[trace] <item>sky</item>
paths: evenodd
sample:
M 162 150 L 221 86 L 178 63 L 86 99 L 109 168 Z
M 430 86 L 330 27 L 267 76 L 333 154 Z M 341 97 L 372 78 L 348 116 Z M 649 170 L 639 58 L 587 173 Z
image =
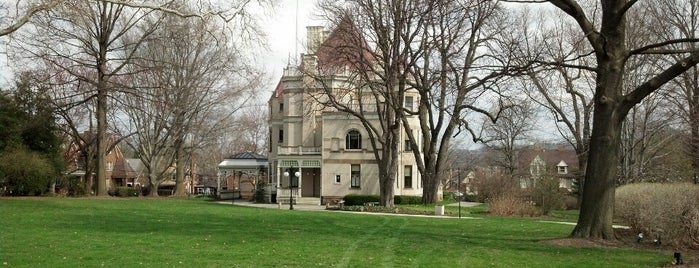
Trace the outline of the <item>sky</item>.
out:
M 272 80 L 272 87 L 275 86 L 282 74 L 283 68 L 299 54 L 305 51 L 306 26 L 326 25 L 326 23 L 321 20 L 316 19 L 315 0 L 282 0 L 275 12 L 263 20 L 263 24 L 265 24 L 269 42 L 270 52 L 264 56 L 264 60 L 265 70 L 270 73 Z M 298 2 L 298 10 L 296 5 Z
M 324 25 L 325 23 L 319 20 L 313 20 L 316 0 L 281 0 L 278 7 L 274 11 L 270 12 L 262 19 L 261 23 L 265 28 L 268 35 L 268 40 L 270 51 L 262 53 L 262 63 L 265 70 L 269 72 L 274 81 L 272 87 L 276 85 L 276 81 L 280 78 L 283 70 L 290 58 L 299 53 L 303 52 L 305 44 L 305 27 L 312 25 Z M 12 80 L 11 70 L 11 63 L 4 51 L 4 47 L 0 47 L 0 85 L 6 85 Z M 0 46 L 4 46 L 1 41 Z

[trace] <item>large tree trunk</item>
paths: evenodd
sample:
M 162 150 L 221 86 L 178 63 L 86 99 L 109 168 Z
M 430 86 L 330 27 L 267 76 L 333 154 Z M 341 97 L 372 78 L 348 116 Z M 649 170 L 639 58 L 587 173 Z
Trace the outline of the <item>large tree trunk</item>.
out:
M 385 174 L 381 175 L 382 179 L 380 181 L 380 205 L 386 207 L 390 208 L 395 206 L 394 199 L 395 191 L 394 187 L 395 183 L 395 169 L 393 169 L 393 173 Z M 391 172 L 389 168 L 389 172 Z
M 597 53 L 597 60 L 598 64 L 594 102 L 593 126 L 590 142 L 590 148 L 583 187 L 583 196 L 580 213 L 577 224 L 571 235 L 575 237 L 590 238 L 615 239 L 612 226 L 616 179 L 619 160 L 619 154 L 622 123 L 627 111 L 621 111 L 620 104 L 623 86 L 624 56 L 625 47 L 623 27 L 609 31 L 607 38 L 607 46 L 608 50 L 603 53 Z
M 106 117 L 109 85 L 109 73 L 107 64 L 110 39 L 112 27 L 110 27 L 108 14 L 103 13 L 95 20 L 100 23 L 98 27 L 99 35 L 97 41 L 99 45 L 99 53 L 96 60 L 97 66 L 97 102 L 96 106 L 97 126 L 97 187 L 97 195 L 102 196 L 107 195 L 106 168 L 105 158 L 107 151 L 107 121 Z M 100 3 L 105 11 L 109 5 L 107 3 Z
M 588 166 L 583 185 L 583 196 L 580 213 L 577 224 L 572 233 L 574 237 L 592 238 L 615 239 L 612 227 L 614 200 L 615 195 L 616 165 L 619 158 L 618 151 L 621 131 L 620 126 L 613 117 L 608 117 L 615 110 L 608 107 L 606 112 L 596 108 L 596 115 L 601 114 L 595 120 L 591 142 L 591 147 L 588 162 Z
M 159 182 L 156 181 L 151 178 L 149 178 L 149 192 L 148 196 L 151 197 L 157 197 L 159 196 L 158 192 Z
M 175 143 L 176 149 L 175 158 L 176 164 L 175 183 L 176 181 L 174 196 L 186 196 L 184 181 L 184 165 L 185 167 L 183 141 L 182 139 L 178 139 Z
M 438 202 L 441 198 L 438 196 L 439 188 L 439 177 L 437 173 L 436 160 L 431 162 L 425 162 L 425 173 L 422 174 L 423 188 L 423 195 L 422 200 L 424 204 L 430 204 Z
M 106 165 L 105 161 L 107 145 L 106 139 L 107 139 L 106 131 L 107 125 L 106 115 L 107 105 L 107 95 L 105 82 L 101 82 L 98 89 L 97 98 L 97 137 L 96 182 L 97 187 L 96 192 L 96 196 L 103 196 L 107 195 L 106 174 Z
M 689 86 L 693 87 L 687 90 L 688 94 L 688 102 L 689 122 L 691 134 L 689 138 L 689 144 L 688 148 L 693 170 L 693 181 L 695 184 L 699 183 L 699 93 L 699 88 L 697 88 L 696 83 Z
M 397 128 L 389 128 L 384 137 L 386 142 L 387 150 L 384 149 L 382 153 L 383 154 L 382 161 L 379 162 L 380 186 L 380 205 L 382 206 L 391 208 L 395 206 L 394 200 L 396 177 L 398 166 L 398 134 Z

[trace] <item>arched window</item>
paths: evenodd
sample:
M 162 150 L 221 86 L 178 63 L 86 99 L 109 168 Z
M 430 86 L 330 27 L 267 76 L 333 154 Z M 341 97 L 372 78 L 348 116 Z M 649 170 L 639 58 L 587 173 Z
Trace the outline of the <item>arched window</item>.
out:
M 346 138 L 346 149 L 361 149 L 361 134 L 356 130 L 352 130 L 347 133 Z

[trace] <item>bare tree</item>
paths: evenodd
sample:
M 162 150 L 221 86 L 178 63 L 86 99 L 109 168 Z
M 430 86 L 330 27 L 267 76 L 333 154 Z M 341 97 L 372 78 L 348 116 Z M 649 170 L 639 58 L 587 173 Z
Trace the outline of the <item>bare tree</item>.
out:
M 21 27 L 30 22 L 31 18 L 38 13 L 49 9 L 58 4 L 60 1 L 43 0 L 37 1 L 18 1 L 14 4 L 10 3 L 12 1 L 6 0 L 0 1 L 0 36 L 10 35 L 21 28 Z
M 185 195 L 184 180 L 185 167 L 190 154 L 203 137 L 195 134 L 206 135 L 210 127 L 217 127 L 217 124 L 206 124 L 205 118 L 213 118 L 214 113 L 224 113 L 223 120 L 230 119 L 230 114 L 238 108 L 227 109 L 231 107 L 242 107 L 247 99 L 245 92 L 255 88 L 255 84 L 259 83 L 259 73 L 246 63 L 238 48 L 233 46 L 229 36 L 218 33 L 216 29 L 220 27 L 214 20 L 185 19 L 169 15 L 163 20 L 167 26 L 156 30 L 149 39 L 144 41 L 140 51 L 136 53 L 129 70 L 135 74 L 130 81 L 133 92 L 125 92 L 124 97 L 128 102 L 123 106 L 131 121 L 126 123 L 124 129 L 136 135 L 130 144 L 136 148 L 145 166 L 150 172 L 150 195 L 157 195 L 158 185 L 163 181 L 174 163 L 175 195 Z M 148 28 L 157 26 L 160 22 L 154 21 Z
M 643 3 L 636 1 L 626 1 L 600 0 L 588 10 L 576 0 L 547 0 L 577 24 L 582 36 L 580 42 L 585 41 L 591 48 L 588 54 L 594 57 L 594 63 L 589 65 L 579 65 L 575 62 L 570 62 L 571 58 L 547 59 L 547 66 L 563 66 L 589 70 L 595 74 L 594 109 L 589 155 L 585 178 L 582 205 L 577 224 L 572 233 L 573 237 L 615 239 L 612 227 L 615 185 L 617 174 L 616 164 L 620 160 L 619 149 L 621 142 L 622 123 L 631 109 L 645 98 L 655 92 L 662 86 L 695 66 L 699 61 L 699 50 L 692 49 L 678 50 L 668 49 L 670 44 L 693 43 L 698 39 L 673 37 L 660 39 L 652 38 L 640 39 L 629 48 L 628 36 L 631 31 L 647 26 L 643 24 L 628 24 L 628 14 L 633 10 L 642 9 Z M 657 71 L 651 71 L 651 77 L 626 92 L 624 86 L 629 60 L 636 57 L 661 56 L 669 57 L 674 54 L 679 57 Z
M 408 82 L 419 94 L 420 105 L 416 112 L 408 111 L 407 115 L 418 115 L 421 124 L 415 130 L 422 134 L 423 142 L 415 138 L 412 126 L 406 123 L 409 140 L 416 149 L 420 143 L 420 150 L 412 150 L 418 160 L 418 168 L 423 176 L 423 203 L 433 203 L 439 200 L 438 192 L 439 176 L 443 171 L 452 139 L 462 131 L 468 131 L 475 141 L 480 141 L 481 137 L 468 121 L 469 114 L 482 114 L 495 121 L 501 107 L 490 113 L 481 105 L 489 100 L 499 103 L 499 97 L 502 92 L 495 83 L 503 78 L 509 69 L 509 52 L 496 38 L 504 33 L 505 25 L 505 13 L 497 2 L 447 1 L 430 1 L 430 4 L 424 7 L 423 21 L 419 21 L 402 33 L 403 40 L 416 34 L 415 43 L 409 45 L 407 65 L 410 71 Z
M 484 143 L 486 147 L 496 154 L 490 160 L 492 164 L 503 169 L 505 174 L 512 176 L 518 168 L 519 154 L 529 136 L 528 136 L 533 129 L 534 121 L 536 114 L 534 108 L 528 105 L 526 101 L 520 101 L 521 105 L 514 105 L 503 111 L 497 121 L 493 122 L 486 118 L 483 128 L 484 134 Z
M 258 106 L 252 106 L 244 109 L 235 119 L 235 123 L 234 124 L 228 133 L 227 142 L 223 147 L 238 151 L 249 151 L 263 154 L 269 149 L 268 138 L 268 127 L 265 122 L 268 116 L 266 109 Z M 231 151 L 227 151 L 227 153 L 232 153 Z
M 676 180 L 683 173 L 681 169 L 677 170 L 663 168 L 669 161 L 660 161 L 667 157 L 671 154 L 681 154 L 681 151 L 669 149 L 674 147 L 673 143 L 681 139 L 680 132 L 674 131 L 680 122 L 675 111 L 671 110 L 668 103 L 664 101 L 664 96 L 656 94 L 648 97 L 642 102 L 631 110 L 622 128 L 621 159 L 618 183 L 622 184 L 647 181 L 669 181 Z M 677 168 L 680 165 L 672 165 Z
M 85 3 L 93 2 L 94 3 L 109 3 L 126 6 L 133 8 L 140 8 L 159 11 L 175 15 L 181 17 L 195 17 L 202 18 L 215 16 L 227 22 L 233 21 L 237 19 L 239 14 L 244 10 L 250 1 L 232 2 L 230 6 L 222 7 L 220 3 L 216 4 L 211 3 L 207 6 L 202 7 L 200 12 L 185 12 L 181 10 L 169 7 L 169 3 L 177 2 L 177 0 L 168 0 L 158 3 L 154 3 L 150 1 L 99 0 L 84 0 Z M 11 4 L 9 0 L 3 0 L 0 4 L 0 36 L 8 35 L 18 30 L 27 23 L 38 13 L 51 10 L 62 5 L 70 5 L 71 1 L 61 0 L 40 0 L 30 1 L 18 0 L 15 4 Z
M 583 68 L 572 68 L 562 65 L 550 65 L 545 68 L 527 69 L 523 82 L 527 95 L 535 102 L 549 111 L 553 118 L 556 130 L 563 139 L 572 146 L 578 158 L 577 176 L 578 185 L 583 185 L 589 150 L 589 144 L 591 129 L 595 77 L 594 72 Z M 575 31 L 576 25 L 569 21 L 561 21 L 557 23 L 550 23 L 544 19 L 531 21 L 531 14 L 541 19 L 548 11 L 540 11 L 532 14 L 530 10 L 524 10 L 520 20 L 525 29 L 524 34 L 525 51 L 526 56 L 521 59 L 526 61 L 539 62 L 542 58 L 551 59 L 568 59 L 569 63 L 583 66 L 591 65 L 594 60 L 587 53 L 591 48 L 584 43 L 579 41 L 582 37 Z M 578 202 L 581 202 L 584 189 L 578 186 Z
M 502 30 L 502 22 L 495 19 L 500 11 L 497 4 L 492 2 L 442 1 L 395 1 L 388 3 L 384 1 L 352 1 L 347 6 L 327 5 L 335 18 L 351 18 L 368 44 L 353 55 L 368 55 L 375 60 L 375 65 L 358 65 L 361 70 L 357 76 L 366 82 L 359 83 L 367 89 L 366 95 L 373 95 L 382 106 L 370 110 L 386 112 L 380 119 L 382 126 L 376 129 L 368 128 L 377 137 L 385 155 L 375 157 L 388 165 L 391 158 L 387 148 L 400 150 L 401 133 L 394 131 L 402 127 L 412 148 L 420 148 L 413 151 L 423 182 L 423 202 L 432 203 L 438 200 L 439 181 L 448 153 L 451 138 L 463 129 L 470 129 L 464 118 L 468 110 L 487 114 L 485 110 L 474 105 L 479 97 L 489 92 L 497 92 L 491 85 L 507 71 L 502 66 L 507 64 L 479 52 L 489 46 L 498 46 L 492 38 Z M 335 100 L 345 101 L 348 95 L 340 96 L 335 93 Z M 410 124 L 414 117 L 421 122 L 417 125 Z M 344 111 L 351 112 L 353 107 L 345 106 Z M 395 179 L 387 179 L 384 186 L 389 187 L 388 182 Z M 387 170 L 386 176 L 395 171 Z M 355 97 L 363 93 L 353 93 Z M 418 139 L 418 132 L 423 140 Z
M 107 123 L 108 97 L 114 90 L 114 78 L 119 75 L 133 53 L 138 48 L 141 40 L 146 38 L 152 30 L 145 31 L 141 39 L 129 44 L 123 43 L 121 37 L 127 32 L 136 27 L 141 20 L 151 14 L 151 10 L 127 10 L 125 6 L 106 2 L 92 2 L 77 1 L 63 4 L 52 9 L 37 17 L 36 32 L 38 38 L 23 40 L 37 49 L 31 51 L 37 56 L 54 65 L 85 83 L 91 84 L 95 91 L 91 97 L 96 99 L 96 120 L 97 160 L 96 175 L 97 195 L 107 195 L 105 169 L 106 165 L 104 158 L 107 152 Z M 82 72 L 89 69 L 92 72 Z
M 319 61 L 311 66 L 304 61 L 302 71 L 313 78 L 310 88 L 319 88 L 310 96 L 323 107 L 329 107 L 358 120 L 366 131 L 370 145 L 378 166 L 379 180 L 380 205 L 393 208 L 396 177 L 398 173 L 398 156 L 401 143 L 401 132 L 404 125 L 401 118 L 404 108 L 404 97 L 408 89 L 406 62 L 407 51 L 416 36 L 405 39 L 402 31 L 418 21 L 425 4 L 421 1 L 395 1 L 391 2 L 370 0 L 358 1 L 321 1 L 321 8 L 329 20 L 334 22 L 335 30 L 331 35 L 337 35 L 337 41 L 326 43 L 318 49 L 317 53 Z
M 692 159 L 693 177 L 694 183 L 699 183 L 699 70 L 695 66 L 672 81 L 669 86 L 673 89 L 666 92 L 667 100 L 674 104 L 680 112 L 679 116 L 688 128 L 689 135 L 684 139 L 686 143 L 685 150 L 686 154 Z M 697 39 L 697 32 L 699 28 L 699 1 L 686 1 L 678 2 L 662 0 L 655 0 L 646 6 L 647 12 L 651 15 L 646 18 L 652 26 L 651 31 L 653 36 L 664 39 L 684 38 L 691 39 Z M 697 49 L 697 43 L 672 44 L 671 48 L 679 50 Z M 676 61 L 680 59 L 681 55 L 674 55 L 668 61 Z
M 202 12 L 193 14 L 179 11 L 177 1 L 166 1 L 158 3 L 131 1 L 103 0 L 57 1 L 55 5 L 34 17 L 36 27 L 28 31 L 31 36 L 17 38 L 34 49 L 22 50 L 53 64 L 82 82 L 91 84 L 95 91 L 90 97 L 96 100 L 97 165 L 96 169 L 97 195 L 106 195 L 105 165 L 104 156 L 107 151 L 106 137 L 109 97 L 116 89 L 123 88 L 119 83 L 119 77 L 125 74 L 123 69 L 131 60 L 133 55 L 156 27 L 158 23 L 150 24 L 152 28 L 139 28 L 144 19 L 151 18 L 156 21 L 164 14 L 173 14 L 180 17 L 195 17 L 203 19 L 210 15 L 214 15 L 236 25 L 252 23 L 246 9 L 251 1 L 233 1 L 214 12 L 207 11 L 211 5 L 200 8 Z M 126 34 L 137 29 L 141 35 L 136 38 L 126 39 Z M 87 73 L 76 70 L 93 70 Z

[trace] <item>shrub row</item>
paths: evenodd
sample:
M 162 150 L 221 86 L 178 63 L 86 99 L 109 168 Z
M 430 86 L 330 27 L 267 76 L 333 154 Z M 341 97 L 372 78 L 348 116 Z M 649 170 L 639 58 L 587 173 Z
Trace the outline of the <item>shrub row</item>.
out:
M 458 202 L 459 197 L 456 194 L 456 192 L 444 192 L 443 195 L 443 200 L 446 201 L 451 201 Z M 478 196 L 474 194 L 467 194 L 469 193 L 465 194 L 461 197 L 461 201 L 466 202 L 478 202 Z
M 680 247 L 699 248 L 699 186 L 688 183 L 640 183 L 621 186 L 616 189 L 615 208 L 615 216 L 625 224 L 630 226 L 634 231 L 638 232 L 651 239 L 660 239 L 661 243 Z
M 343 198 L 345 206 L 362 206 L 366 203 L 373 202 L 380 202 L 380 197 L 377 195 L 347 195 Z M 417 204 L 421 204 L 423 199 L 419 196 L 407 196 L 395 195 L 394 198 L 394 204 L 398 205 Z
M 139 196 L 139 192 L 137 190 L 132 187 L 116 187 L 116 189 L 114 190 L 110 190 L 109 195 L 113 196 L 122 197 L 130 197 Z
M 399 205 L 419 204 L 422 204 L 422 197 L 418 196 L 405 196 L 397 195 L 395 196 L 394 197 L 394 204 Z
M 501 195 L 501 196 L 490 198 L 488 204 L 488 210 L 490 214 L 502 216 L 518 216 L 522 217 L 526 216 L 533 217 L 540 216 L 542 213 L 540 209 L 535 206 L 534 202 L 528 201 L 524 198 L 513 195 Z

